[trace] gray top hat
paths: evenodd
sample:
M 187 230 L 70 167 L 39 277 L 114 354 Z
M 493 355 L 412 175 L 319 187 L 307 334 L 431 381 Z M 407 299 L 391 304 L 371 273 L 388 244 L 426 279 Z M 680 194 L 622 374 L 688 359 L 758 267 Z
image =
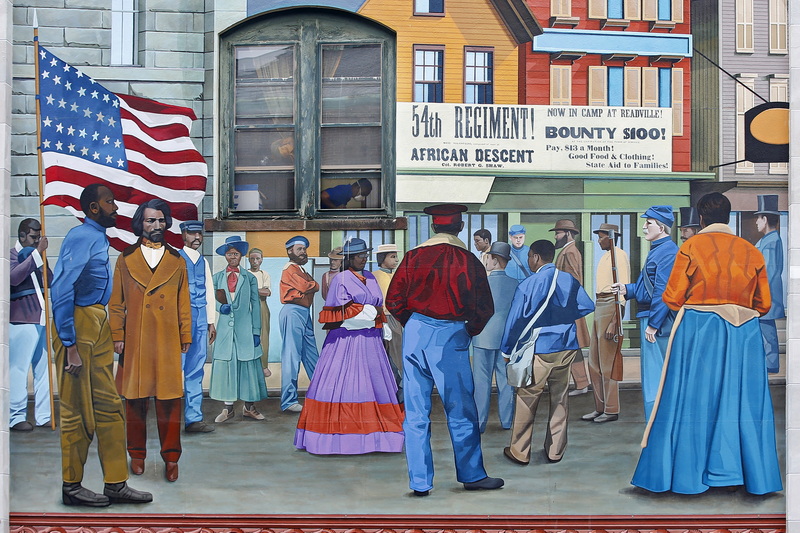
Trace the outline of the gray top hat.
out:
M 758 195 L 758 210 L 754 213 L 757 215 L 765 214 L 769 214 L 780 215 L 780 212 L 778 210 L 778 195 Z
M 501 257 L 508 261 L 511 259 L 510 252 L 511 248 L 509 244 L 505 242 L 497 241 L 492 244 L 488 253 Z
M 700 227 L 699 215 L 695 207 L 680 207 L 680 222 L 679 228 L 692 227 Z

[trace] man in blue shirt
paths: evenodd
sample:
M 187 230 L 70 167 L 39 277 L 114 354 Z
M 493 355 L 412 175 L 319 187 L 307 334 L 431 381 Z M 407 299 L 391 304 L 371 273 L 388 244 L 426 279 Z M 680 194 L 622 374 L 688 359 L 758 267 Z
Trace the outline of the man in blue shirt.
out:
M 345 184 L 339 185 L 325 189 L 321 192 L 321 207 L 325 209 L 336 209 L 345 208 L 350 200 L 363 201 L 372 192 L 372 184 L 367 178 L 362 178 L 351 184 Z
M 768 373 L 777 373 L 780 367 L 779 354 L 779 343 L 775 320 L 785 318 L 784 294 L 782 279 L 784 263 L 783 245 L 778 230 L 780 219 L 780 213 L 778 209 L 778 195 L 758 195 L 758 207 L 756 223 L 758 231 L 764 235 L 755 245 L 764 257 L 772 300 L 772 305 L 769 311 L 759 319 L 766 356 L 767 369 Z
M 618 292 L 628 300 L 635 299 L 638 303 L 637 316 L 640 320 L 640 342 L 641 376 L 645 415 L 645 422 L 649 419 L 656 397 L 674 315 L 662 300 L 662 296 L 673 267 L 678 248 L 669 235 L 674 222 L 673 207 L 668 205 L 657 205 L 649 208 L 641 217 L 646 219 L 642 228 L 645 239 L 651 243 L 651 247 L 639 276 L 635 284 L 612 284 L 612 291 Z
M 110 298 L 112 288 L 106 229 L 115 226 L 117 207 L 110 187 L 92 183 L 81 193 L 80 204 L 85 216 L 84 224 L 70 230 L 63 241 L 54 274 L 51 293 L 54 320 L 57 336 L 53 342 L 54 347 L 60 404 L 62 461 L 62 500 L 64 504 L 103 507 L 113 503 L 144 503 L 152 501 L 152 494 L 135 490 L 127 485 L 128 473 L 126 451 L 126 434 L 124 409 L 114 383 L 113 372 L 114 347 L 105 307 Z M 88 449 L 96 432 L 98 439 L 98 450 L 105 481 L 104 494 L 97 494 L 81 485 Z
M 567 445 L 568 407 L 568 391 L 570 370 L 578 345 L 575 321 L 594 310 L 594 303 L 580 284 L 572 275 L 557 270 L 552 263 L 555 253 L 554 243 L 541 239 L 531 244 L 528 263 L 533 274 L 518 285 L 506 323 L 506 330 L 500 347 L 506 358 L 511 354 L 520 351 L 521 346 L 534 344 L 530 383 L 517 388 L 514 416 L 510 446 L 504 449 L 504 455 L 514 463 L 527 465 L 530 460 L 533 425 L 538 404 L 545 387 L 549 386 L 550 410 L 544 449 L 548 462 L 561 461 Z

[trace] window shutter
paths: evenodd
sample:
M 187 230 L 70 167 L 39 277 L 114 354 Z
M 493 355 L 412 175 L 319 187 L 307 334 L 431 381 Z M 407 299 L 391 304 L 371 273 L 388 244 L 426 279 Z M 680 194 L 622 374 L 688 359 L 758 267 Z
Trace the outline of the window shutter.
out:
M 769 7 L 769 49 L 770 53 L 788 53 L 787 33 L 788 11 L 787 0 L 770 0 Z
M 658 0 L 642 0 L 642 20 L 649 20 L 654 21 L 658 19 Z
M 607 71 L 605 66 L 588 66 L 588 105 L 593 106 L 606 106 L 608 101 L 607 98 Z
M 607 0 L 588 0 L 588 17 L 596 19 L 607 19 Z
M 639 20 L 641 17 L 641 0 L 624 0 L 624 15 L 625 19 L 632 20 Z
M 571 17 L 571 0 L 551 0 L 551 17 Z
M 771 78 L 769 90 L 770 92 L 770 101 L 781 102 L 786 102 L 789 100 L 788 89 L 788 79 L 782 78 Z M 777 163 L 769 163 L 769 174 L 788 174 L 788 163 L 784 162 Z
M 682 68 L 672 68 L 672 98 L 673 132 L 674 136 L 683 136 L 683 121 L 684 107 L 683 92 L 684 88 L 683 83 L 683 74 L 684 72 Z
M 625 67 L 624 74 L 624 106 L 629 107 L 641 107 L 641 68 L 637 67 Z
M 658 95 L 659 80 L 658 76 L 658 68 L 652 67 L 642 67 L 642 88 L 641 92 L 642 96 L 642 100 L 641 105 L 644 107 L 658 107 L 659 100 Z
M 753 5 L 752 0 L 736 0 L 736 52 L 753 52 Z
M 672 0 L 671 5 L 672 21 L 678 23 L 682 23 L 684 20 L 684 7 L 683 0 Z
M 737 82 L 736 89 L 736 160 L 742 160 L 745 156 L 745 121 L 744 116 L 745 112 L 752 108 L 754 103 L 754 94 Z M 744 161 L 736 164 L 735 172 L 738 173 L 754 174 L 754 164 L 749 161 Z M 750 77 L 740 77 L 739 79 L 746 87 L 754 88 L 754 78 Z
M 550 105 L 571 105 L 571 66 L 567 65 L 551 65 L 550 94 Z

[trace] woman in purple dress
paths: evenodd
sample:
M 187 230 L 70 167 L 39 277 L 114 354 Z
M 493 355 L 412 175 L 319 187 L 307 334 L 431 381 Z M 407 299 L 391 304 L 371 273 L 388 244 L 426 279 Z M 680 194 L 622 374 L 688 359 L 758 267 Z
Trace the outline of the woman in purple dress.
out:
M 296 447 L 314 454 L 360 454 L 374 452 L 402 452 L 404 439 L 402 430 L 403 412 L 397 400 L 397 388 L 382 340 L 388 329 L 383 327 L 386 320 L 382 310 L 383 297 L 375 277 L 369 272 L 364 270 L 370 249 L 362 239 L 354 238 L 345 243 L 342 253 L 345 257 L 345 270 L 333 278 L 327 298 L 319 319 L 328 331 L 314 375 L 309 386 L 304 407 L 299 419 L 294 442 Z

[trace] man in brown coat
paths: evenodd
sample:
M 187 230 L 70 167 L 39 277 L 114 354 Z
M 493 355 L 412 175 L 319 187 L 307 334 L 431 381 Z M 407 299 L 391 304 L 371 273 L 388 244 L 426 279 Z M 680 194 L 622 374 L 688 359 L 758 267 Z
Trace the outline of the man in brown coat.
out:
M 555 248 L 561 250 L 555 262 L 556 269 L 569 273 L 583 286 L 583 266 L 581 254 L 574 239 L 580 233 L 573 221 L 569 219 L 560 219 L 550 231 L 555 232 Z M 571 373 L 576 389 L 570 392 L 569 396 L 588 393 L 589 381 L 582 353 L 582 348 L 590 346 L 590 337 L 585 318 L 581 317 L 576 321 L 577 337 L 579 347 L 576 353 L 575 358 L 571 366 Z
M 172 224 L 169 205 L 162 200 L 154 199 L 140 205 L 132 219 L 133 232 L 141 238 L 136 244 L 127 248 L 117 260 L 109 309 L 109 317 L 115 350 L 120 356 L 117 384 L 121 395 L 126 399 L 127 447 L 133 475 L 143 474 L 146 454 L 146 422 L 149 398 L 154 397 L 162 457 L 166 464 L 166 478 L 170 481 L 178 480 L 177 462 L 181 454 L 180 433 L 182 425 L 181 406 L 183 393 L 182 356 L 189 348 L 192 338 L 191 308 L 186 265 L 181 255 L 164 241 L 165 230 Z

